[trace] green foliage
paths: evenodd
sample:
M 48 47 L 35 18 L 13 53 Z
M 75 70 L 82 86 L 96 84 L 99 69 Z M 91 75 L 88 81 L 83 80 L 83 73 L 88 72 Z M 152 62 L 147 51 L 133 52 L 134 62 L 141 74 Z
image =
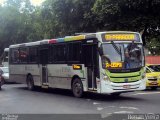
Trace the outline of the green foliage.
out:
M 93 31 L 91 20 L 89 22 L 89 18 L 91 15 L 91 9 L 94 4 L 95 0 L 81 0 L 83 1 L 77 0 L 47 0 L 44 4 L 42 10 L 42 16 L 44 19 L 45 23 L 48 23 L 46 29 L 48 29 L 50 36 L 53 37 L 57 36 L 62 37 L 66 35 L 72 35 L 77 32 L 84 32 Z
M 160 0 L 46 0 L 41 6 L 37 7 L 31 5 L 30 0 L 7 0 L 4 5 L 0 5 L 0 53 L 2 53 L 3 49 L 11 44 L 21 43 L 25 42 L 36 41 L 40 40 L 67 36 L 68 35 L 74 35 L 75 33 L 90 32 L 102 31 L 113 30 L 121 30 L 136 31 L 141 32 L 144 40 L 146 40 L 146 47 L 150 50 L 152 54 L 160 54 L 159 46 L 160 46 L 160 11 Z

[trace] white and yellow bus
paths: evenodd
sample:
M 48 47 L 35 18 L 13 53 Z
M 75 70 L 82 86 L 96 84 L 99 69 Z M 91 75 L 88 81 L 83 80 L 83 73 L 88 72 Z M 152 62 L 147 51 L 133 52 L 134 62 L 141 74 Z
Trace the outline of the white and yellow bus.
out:
M 27 43 L 12 45 L 9 47 L 10 51 L 9 56 L 9 67 L 10 79 L 16 82 L 21 83 L 27 83 L 28 89 L 33 90 L 36 86 L 40 86 L 43 88 L 54 88 L 71 89 L 75 97 L 81 97 L 85 91 L 95 92 L 99 93 L 106 94 L 120 95 L 120 93 L 133 91 L 140 90 L 144 90 L 146 86 L 145 67 L 144 69 L 145 63 L 144 54 L 142 40 L 140 34 L 136 32 L 116 31 L 112 31 L 110 32 L 100 32 L 81 35 L 73 36 L 69 36 L 62 38 L 53 39 Z

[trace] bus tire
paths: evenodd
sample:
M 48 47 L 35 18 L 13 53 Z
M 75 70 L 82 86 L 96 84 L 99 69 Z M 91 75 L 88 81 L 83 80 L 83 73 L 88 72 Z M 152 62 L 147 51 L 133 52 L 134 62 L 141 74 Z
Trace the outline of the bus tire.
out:
M 27 78 L 27 84 L 28 90 L 34 90 L 35 86 L 34 85 L 33 77 L 30 75 L 28 75 Z
M 72 86 L 72 91 L 74 96 L 79 98 L 82 97 L 83 93 L 83 86 L 81 80 L 79 78 L 75 78 L 73 81 Z

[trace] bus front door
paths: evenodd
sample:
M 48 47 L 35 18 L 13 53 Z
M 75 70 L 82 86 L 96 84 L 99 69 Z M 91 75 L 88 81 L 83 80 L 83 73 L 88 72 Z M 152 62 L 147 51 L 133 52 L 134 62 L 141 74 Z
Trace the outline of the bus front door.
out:
M 98 60 L 96 52 L 97 54 L 97 48 L 98 44 L 84 44 L 83 47 L 83 55 L 85 56 L 84 59 L 85 65 L 87 68 L 87 73 L 88 89 L 91 90 L 96 90 L 97 88 L 96 82 L 97 72 L 97 66 Z
M 40 70 L 41 76 L 40 74 L 41 77 L 42 87 L 45 87 L 43 88 L 47 87 L 48 89 L 48 71 L 47 67 L 48 59 L 48 49 L 47 48 L 45 49 L 41 49 L 40 52 Z

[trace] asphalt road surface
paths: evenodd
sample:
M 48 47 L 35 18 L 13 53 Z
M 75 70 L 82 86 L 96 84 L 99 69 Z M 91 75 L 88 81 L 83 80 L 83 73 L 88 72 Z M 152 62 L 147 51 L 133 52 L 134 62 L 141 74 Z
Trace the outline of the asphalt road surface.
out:
M 133 113 L 137 114 L 138 113 L 160 113 L 160 90 L 158 90 L 154 91 L 150 90 L 135 92 L 125 93 L 123 94 L 119 97 L 113 97 L 109 95 L 103 95 L 92 93 L 85 93 L 84 97 L 82 98 L 77 98 L 73 97 L 72 92 L 67 90 L 53 89 L 48 90 L 40 89 L 40 88 L 35 91 L 31 91 L 27 90 L 26 85 L 20 84 L 7 84 L 3 86 L 2 85 L 2 90 L 0 92 L 0 113 L 10 113 L 21 114 L 25 113 L 30 114 L 30 113 L 35 114 L 93 114 L 91 113 L 96 114 L 107 115 L 123 113 L 129 113 L 127 114 Z

